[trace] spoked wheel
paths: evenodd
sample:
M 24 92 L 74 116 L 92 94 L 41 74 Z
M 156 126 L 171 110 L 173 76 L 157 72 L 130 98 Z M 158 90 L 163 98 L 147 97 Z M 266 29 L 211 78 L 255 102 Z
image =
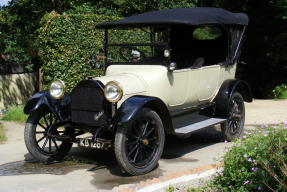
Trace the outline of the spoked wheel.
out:
M 226 123 L 222 124 L 222 131 L 223 135 L 226 140 L 231 141 L 236 138 L 240 137 L 243 133 L 245 117 L 245 109 L 244 102 L 243 98 L 241 94 L 237 92 L 235 92 L 231 97 L 229 103 L 229 107 L 228 112 L 229 110 L 229 115 Z
M 28 119 L 26 124 L 24 137 L 26 146 L 28 150 L 35 159 L 41 162 L 45 163 L 49 163 L 54 161 L 61 160 L 69 151 L 72 146 L 72 143 L 65 141 L 56 139 L 55 137 L 52 137 L 47 134 L 48 128 L 58 122 L 59 120 L 50 110 L 42 108 L 30 115 Z M 68 128 L 61 126 L 63 127 L 56 127 L 51 134 L 53 135 L 62 137 L 67 136 L 73 136 L 74 132 L 72 129 Z
M 154 126 L 155 126 L 155 122 L 153 120 L 147 119 L 141 119 L 136 123 L 135 123 L 129 131 L 126 141 L 126 150 L 128 154 L 128 158 L 129 160 L 134 166 L 139 167 L 144 167 L 146 164 L 146 162 L 149 162 L 157 151 L 158 149 L 158 141 L 159 139 L 157 134 L 156 134 Z
M 162 153 L 164 145 L 164 140 L 165 138 L 163 125 L 161 119 L 156 112 L 146 108 L 140 110 L 134 119 L 126 125 L 118 127 L 115 139 L 115 151 L 116 157 L 119 163 L 123 170 L 132 175 L 140 175 L 149 172 L 155 168 Z

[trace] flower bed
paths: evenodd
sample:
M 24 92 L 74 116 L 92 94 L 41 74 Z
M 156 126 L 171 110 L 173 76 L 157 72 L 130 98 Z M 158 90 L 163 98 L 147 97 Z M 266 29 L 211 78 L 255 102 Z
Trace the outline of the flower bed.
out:
M 254 131 L 248 131 L 246 135 L 241 139 L 235 142 L 234 146 L 225 154 L 223 162 L 223 171 L 216 176 L 212 182 L 212 187 L 222 191 L 287 191 L 287 132 L 286 125 L 283 124 L 278 126 L 270 128 L 263 128 L 264 126 Z

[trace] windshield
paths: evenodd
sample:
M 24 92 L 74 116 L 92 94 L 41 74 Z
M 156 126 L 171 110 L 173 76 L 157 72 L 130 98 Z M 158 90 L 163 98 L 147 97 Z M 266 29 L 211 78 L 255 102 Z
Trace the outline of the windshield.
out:
M 160 27 L 147 28 L 125 29 L 119 29 L 109 30 L 108 33 L 107 45 L 106 49 L 107 53 L 107 60 L 108 64 L 156 64 L 163 63 L 166 59 L 164 56 L 164 52 L 168 47 L 168 32 L 167 28 Z

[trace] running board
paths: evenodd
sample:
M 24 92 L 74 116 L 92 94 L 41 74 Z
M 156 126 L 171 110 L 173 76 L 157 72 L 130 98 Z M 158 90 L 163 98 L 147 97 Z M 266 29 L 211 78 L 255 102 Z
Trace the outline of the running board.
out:
M 217 124 L 222 123 L 226 121 L 226 119 L 216 118 L 211 118 L 209 119 L 195 123 L 192 124 L 187 126 L 175 129 L 175 133 L 178 135 L 185 135 L 191 133 L 200 129 L 216 125 Z

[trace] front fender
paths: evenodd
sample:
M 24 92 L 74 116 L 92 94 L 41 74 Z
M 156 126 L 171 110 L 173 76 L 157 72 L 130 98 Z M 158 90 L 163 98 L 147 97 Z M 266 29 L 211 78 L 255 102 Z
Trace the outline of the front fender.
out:
M 174 134 L 174 130 L 173 129 L 170 115 L 168 110 L 166 106 L 163 101 L 162 102 L 159 98 L 146 96 L 135 96 L 128 98 L 120 107 L 117 111 L 117 112 L 114 118 L 114 122 L 118 124 L 126 123 L 130 121 L 136 115 L 138 111 L 144 107 L 150 108 L 151 109 L 155 111 L 161 118 L 164 126 L 165 132 L 170 134 Z
M 54 99 L 50 94 L 49 91 L 42 91 L 35 94 L 29 99 L 24 108 L 24 113 L 28 115 L 31 114 L 39 108 L 44 106 L 49 108 L 52 112 L 56 114 L 62 119 L 57 106 L 56 107 L 57 103 L 58 100 Z

